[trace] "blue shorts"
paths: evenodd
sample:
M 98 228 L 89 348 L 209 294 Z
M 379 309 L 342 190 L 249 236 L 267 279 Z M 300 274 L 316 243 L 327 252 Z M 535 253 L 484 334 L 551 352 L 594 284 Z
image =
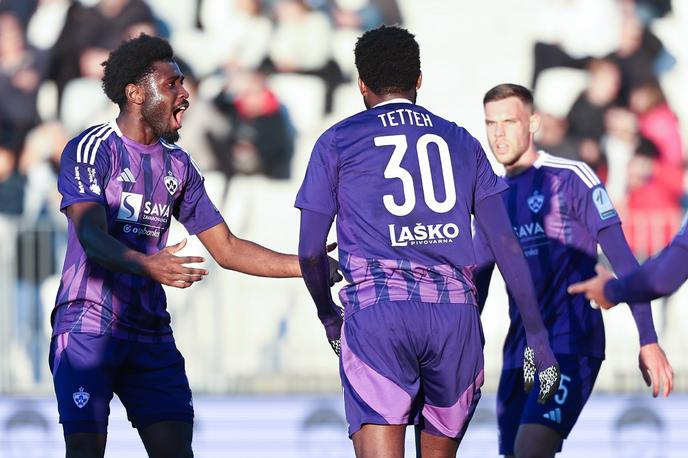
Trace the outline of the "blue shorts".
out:
M 459 439 L 462 437 L 480 398 L 480 389 L 483 383 L 483 337 L 477 306 L 461 304 L 435 304 L 416 302 L 397 301 L 379 303 L 361 310 L 345 319 L 342 334 L 342 356 L 340 362 L 340 370 L 344 392 L 345 408 L 350 437 L 365 424 L 392 425 L 418 424 L 427 433 Z
M 537 403 L 539 384 L 536 376 L 536 384 L 529 393 L 524 393 L 522 368 L 506 370 L 502 371 L 497 396 L 497 412 L 499 432 L 499 452 L 503 455 L 513 455 L 517 431 L 521 424 L 539 424 L 544 425 L 558 432 L 563 439 L 567 438 L 591 393 L 602 362 L 602 359 L 575 355 L 564 355 L 556 354 L 556 358 L 559 363 L 561 372 L 561 381 L 559 389 L 551 399 L 543 405 Z
M 59 411 L 59 420 L 63 427 L 65 435 L 82 432 L 107 433 L 109 406 L 113 393 L 117 394 L 126 410 L 128 418 L 133 427 L 141 429 L 161 421 L 178 421 L 193 423 L 194 414 L 190 387 L 185 372 L 184 359 L 173 342 L 155 343 L 143 343 L 114 338 L 109 335 L 98 335 L 83 333 L 64 333 L 52 338 L 49 359 Z

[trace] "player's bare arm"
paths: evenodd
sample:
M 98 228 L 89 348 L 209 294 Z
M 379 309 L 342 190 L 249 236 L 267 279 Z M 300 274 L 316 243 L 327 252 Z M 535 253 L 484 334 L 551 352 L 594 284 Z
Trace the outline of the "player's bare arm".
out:
M 277 252 L 250 241 L 235 236 L 230 230 L 227 224 L 223 222 L 197 234 L 198 237 L 216 262 L 223 268 L 257 276 L 280 278 L 300 277 L 301 273 L 297 256 Z
M 206 269 L 188 267 L 184 264 L 203 262 L 205 258 L 196 256 L 178 256 L 174 254 L 185 246 L 186 240 L 166 248 L 152 255 L 148 255 L 129 248 L 107 232 L 107 226 L 105 210 L 98 202 L 78 202 L 67 207 L 67 215 L 74 224 L 78 238 L 88 257 L 104 267 L 114 271 L 131 273 L 138 275 L 145 275 L 162 284 L 180 288 L 185 288 L 202 279 L 207 273 Z

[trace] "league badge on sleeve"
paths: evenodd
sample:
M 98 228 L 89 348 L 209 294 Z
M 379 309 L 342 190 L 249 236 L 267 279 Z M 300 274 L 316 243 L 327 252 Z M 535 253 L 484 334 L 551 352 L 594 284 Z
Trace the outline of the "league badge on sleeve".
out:
M 166 188 L 170 194 L 170 195 L 174 195 L 174 194 L 178 188 L 178 181 L 174 176 L 173 177 L 171 172 L 168 172 L 168 175 L 164 177 L 164 183 Z
M 617 215 L 617 213 L 606 191 L 603 187 L 598 187 L 593 190 L 592 197 L 600 218 L 604 220 L 611 218 Z
M 78 408 L 83 408 L 88 402 L 90 398 L 90 394 L 88 392 L 84 391 L 84 387 L 80 387 L 78 392 L 73 393 L 73 399 Z

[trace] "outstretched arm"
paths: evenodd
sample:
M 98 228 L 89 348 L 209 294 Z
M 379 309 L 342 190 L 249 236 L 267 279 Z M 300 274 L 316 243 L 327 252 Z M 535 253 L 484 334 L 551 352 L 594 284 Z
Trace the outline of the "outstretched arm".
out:
M 271 250 L 253 242 L 236 237 L 230 230 L 226 223 L 222 222 L 197 234 L 199 239 L 221 267 L 256 276 L 280 278 L 301 277 L 301 272 L 297 256 L 284 254 Z
M 569 294 L 584 293 L 589 299 L 593 300 L 603 308 L 608 309 L 621 302 L 630 302 L 647 301 L 671 294 L 679 288 L 688 278 L 688 264 L 686 260 L 688 256 L 688 247 L 681 244 L 672 243 L 657 256 L 647 261 L 637 269 L 628 274 L 616 279 L 601 266 L 597 267 L 598 275 L 588 280 L 571 285 L 568 289 Z
M 557 368 L 558 365 L 550 347 L 548 333 L 543 324 L 532 282 L 531 274 L 520 245 L 513 232 L 512 225 L 500 194 L 496 194 L 484 198 L 475 204 L 475 214 L 476 220 L 484 234 L 494 254 L 496 263 L 519 310 L 525 330 L 528 346 L 534 351 L 535 363 L 538 373 L 543 374 L 547 373 L 550 368 Z M 543 402 L 557 390 L 559 382 L 557 373 L 556 381 L 549 387 L 541 386 L 541 398 Z M 543 394 L 542 389 L 550 390 Z
M 162 284 L 180 288 L 185 288 L 202 279 L 208 272 L 204 269 L 187 267 L 183 264 L 203 262 L 205 258 L 193 256 L 181 257 L 173 254 L 185 246 L 186 240 L 150 255 L 131 249 L 108 233 L 105 209 L 101 204 L 93 201 L 85 201 L 72 203 L 65 210 L 68 217 L 74 226 L 77 237 L 89 259 L 106 268 L 114 271 L 146 276 Z
M 652 386 L 655 398 L 659 393 L 660 386 L 664 386 L 664 396 L 668 396 L 672 389 L 673 383 L 673 370 L 664 352 L 657 342 L 658 341 L 653 322 L 651 307 L 648 301 L 629 304 L 639 333 L 641 347 L 639 357 L 639 367 L 647 386 Z M 604 227 L 598 234 L 598 241 L 615 271 L 619 275 L 625 275 L 637 268 L 638 264 L 629 247 L 619 224 Z
M 656 257 L 644 263 L 640 268 L 621 278 L 609 281 L 604 287 L 604 292 L 613 303 L 646 300 L 651 300 L 671 294 L 677 290 L 688 278 L 688 248 L 680 244 L 672 243 Z

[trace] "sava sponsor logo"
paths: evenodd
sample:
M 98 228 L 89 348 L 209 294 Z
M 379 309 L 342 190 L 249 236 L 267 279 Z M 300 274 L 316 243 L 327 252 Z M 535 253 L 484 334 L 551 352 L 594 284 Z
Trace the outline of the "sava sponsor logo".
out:
M 514 232 L 519 239 L 523 239 L 529 237 L 544 236 L 545 232 L 543 228 L 539 222 L 533 222 L 513 227 Z
M 154 228 L 150 228 L 143 226 L 138 226 L 129 224 L 125 224 L 123 228 L 123 233 L 138 235 L 142 236 L 155 237 L 160 238 L 160 230 Z
M 138 222 L 140 219 L 146 221 L 166 224 L 169 220 L 170 214 L 170 206 L 166 204 L 160 204 L 149 201 L 143 201 L 143 195 L 134 193 L 122 192 L 120 205 L 117 219 L 123 221 Z
M 459 234 L 459 228 L 455 223 L 425 225 L 421 223 L 417 223 L 412 227 L 404 226 L 400 227 L 398 233 L 394 224 L 388 226 L 391 243 L 392 246 L 424 245 L 429 244 L 452 243 Z

